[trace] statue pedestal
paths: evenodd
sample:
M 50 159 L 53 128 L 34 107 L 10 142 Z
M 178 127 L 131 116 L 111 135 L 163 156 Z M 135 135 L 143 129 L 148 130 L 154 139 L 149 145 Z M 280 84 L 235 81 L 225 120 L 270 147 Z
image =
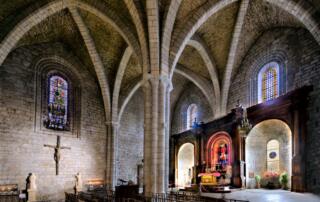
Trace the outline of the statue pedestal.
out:
M 32 202 L 36 201 L 36 197 L 37 199 L 36 194 L 36 190 L 33 190 L 29 189 L 27 190 L 28 194 L 28 198 L 27 202 Z
M 74 188 L 75 194 L 79 194 L 77 193 L 82 191 L 82 186 L 75 186 Z

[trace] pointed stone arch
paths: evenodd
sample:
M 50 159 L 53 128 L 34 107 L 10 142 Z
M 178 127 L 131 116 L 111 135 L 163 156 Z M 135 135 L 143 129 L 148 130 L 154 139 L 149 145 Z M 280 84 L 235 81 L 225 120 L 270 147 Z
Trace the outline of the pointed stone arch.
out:
M 189 80 L 193 83 L 199 88 L 206 98 L 211 107 L 214 114 L 212 115 L 215 116 L 216 114 L 215 108 L 216 109 L 215 100 L 213 96 L 212 97 L 213 93 L 210 83 L 206 80 L 205 80 L 190 70 L 180 65 L 179 64 L 175 70 L 175 72 L 181 75 Z
M 183 51 L 185 47 L 188 43 L 191 38 L 198 29 L 204 23 L 213 15 L 218 12 L 222 10 L 233 3 L 237 2 L 239 0 L 223 0 L 216 3 L 209 2 L 204 4 L 191 15 L 189 19 L 187 19 L 185 25 L 179 30 L 175 31 L 175 36 L 176 41 L 172 44 L 170 52 L 169 60 L 170 66 L 170 78 L 172 79 L 173 74 L 174 70 Z M 316 23 L 320 20 L 313 14 L 317 12 L 308 2 L 302 1 L 297 2 L 288 0 L 279 1 L 277 0 L 264 0 L 266 1 L 274 5 L 275 5 L 291 14 L 299 20 L 311 33 L 320 45 L 320 23 Z M 224 106 L 227 101 L 226 97 L 220 106 Z M 226 86 L 222 89 L 229 89 L 229 85 L 223 85 Z
M 178 30 L 176 31 L 177 35 L 175 38 L 177 39 L 175 43 L 171 47 L 169 60 L 170 64 L 170 77 L 172 80 L 173 73 L 177 63 L 185 47 L 191 38 L 198 29 L 203 24 L 213 15 L 218 12 L 222 10 L 229 5 L 233 3 L 239 1 L 237 0 L 224 0 L 216 3 L 209 2 L 204 4 L 197 10 L 196 10 L 194 14 L 190 16 L 190 19 L 186 20 L 186 23 L 182 30 Z
M 109 9 L 107 13 L 111 15 L 107 17 L 106 12 L 103 13 L 99 10 L 90 5 L 83 2 L 70 0 L 68 1 L 60 0 L 58 1 L 51 2 L 39 8 L 30 14 L 22 20 L 9 32 L 0 45 L 0 65 L 3 63 L 7 56 L 17 43 L 30 29 L 44 20 L 48 17 L 64 9 L 69 8 L 71 9 L 78 8 L 85 10 L 91 13 L 100 18 L 104 21 L 112 25 L 115 29 L 135 51 L 139 58 L 141 63 L 141 56 L 139 47 L 139 43 L 136 41 L 134 36 L 121 20 L 115 15 L 111 13 L 115 13 Z M 106 119 L 110 118 L 111 112 L 110 93 L 106 92 L 102 92 L 104 99 L 106 115 Z M 95 68 L 96 73 L 99 79 L 101 89 L 106 88 L 108 83 L 105 76 L 101 75 L 103 72 L 101 68 L 97 69 Z M 93 40 L 86 37 L 91 44 Z M 94 63 L 97 62 L 95 58 Z M 100 81 L 103 81 L 102 84 Z
M 216 115 L 219 116 L 220 112 L 220 87 L 218 75 L 215 62 L 213 58 L 211 56 L 210 52 L 208 48 L 205 44 L 198 36 L 194 36 L 188 43 L 188 44 L 197 50 L 205 63 L 207 68 L 210 75 L 214 91 L 216 108 Z
M 171 1 L 167 12 L 165 16 L 166 16 L 163 30 L 162 38 L 161 51 L 161 69 L 162 73 L 164 73 L 168 74 L 169 72 L 169 54 L 171 39 L 172 32 L 173 30 L 176 17 L 177 14 L 182 0 L 173 0 L 175 1 Z
M 114 88 L 113 92 L 112 103 L 112 121 L 114 122 L 118 122 L 118 119 L 120 122 L 120 112 L 118 115 L 118 110 L 120 89 L 123 77 L 129 61 L 131 57 L 133 52 L 131 48 L 129 47 L 127 47 L 121 59 L 118 70 L 116 76 Z M 122 106 L 121 108 L 119 108 L 122 109 L 123 112 Z M 132 96 L 131 94 L 131 96 L 130 99 Z
M 141 87 L 142 87 L 143 83 L 143 80 L 138 81 L 136 84 L 133 85 L 133 86 L 128 92 L 125 96 L 125 99 L 122 104 L 119 111 L 118 119 L 118 123 L 120 123 L 124 110 L 131 99 L 137 90 Z
M 139 4 L 139 1 L 125 0 L 125 3 L 129 11 L 135 25 L 137 31 L 141 49 L 143 62 L 143 72 L 147 72 L 147 71 L 149 64 L 149 55 L 148 48 L 147 37 L 146 35 L 147 33 L 145 29 L 144 24 L 143 18 L 141 15 L 141 8 L 136 4 Z

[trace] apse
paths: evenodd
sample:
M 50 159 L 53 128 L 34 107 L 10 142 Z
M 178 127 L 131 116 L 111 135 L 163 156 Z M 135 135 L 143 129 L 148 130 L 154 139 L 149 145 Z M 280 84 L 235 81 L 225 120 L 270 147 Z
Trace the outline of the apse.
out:
M 178 177 L 177 182 L 178 187 L 186 187 L 191 186 L 193 175 L 192 177 L 194 165 L 194 145 L 190 143 L 184 143 L 180 148 L 178 154 L 178 166 L 177 175 Z
M 285 172 L 288 173 L 289 178 L 287 179 L 291 179 L 292 149 L 292 144 L 291 131 L 288 125 L 284 122 L 280 120 L 274 119 L 270 119 L 259 123 L 251 130 L 246 140 L 246 177 L 247 175 L 246 186 L 249 188 L 255 188 L 255 179 L 254 177 L 258 175 L 263 178 L 267 173 L 275 173 L 280 174 Z M 289 188 L 291 185 L 291 181 L 289 180 Z

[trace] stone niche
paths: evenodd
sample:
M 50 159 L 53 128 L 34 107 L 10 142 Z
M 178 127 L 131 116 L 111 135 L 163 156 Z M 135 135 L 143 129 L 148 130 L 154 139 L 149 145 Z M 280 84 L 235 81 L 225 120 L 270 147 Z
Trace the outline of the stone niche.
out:
M 291 180 L 291 159 L 292 149 L 291 130 L 285 122 L 274 119 L 259 122 L 250 132 L 246 140 L 246 164 L 247 188 L 255 188 L 255 180 L 254 176 L 259 175 L 263 178 L 263 174 L 267 171 L 275 171 L 278 173 L 287 172 Z M 274 147 L 270 148 L 271 143 L 273 143 L 278 141 L 279 145 L 278 149 Z M 291 181 L 289 180 L 289 188 L 291 185 Z M 269 142 L 269 149 L 267 146 Z M 274 155 L 270 155 L 271 152 Z

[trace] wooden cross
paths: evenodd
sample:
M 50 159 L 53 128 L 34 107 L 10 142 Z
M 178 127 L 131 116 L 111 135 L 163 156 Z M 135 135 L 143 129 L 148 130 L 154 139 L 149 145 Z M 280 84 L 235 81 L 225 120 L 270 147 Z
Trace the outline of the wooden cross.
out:
M 47 147 L 54 148 L 55 152 L 54 153 L 54 158 L 56 165 L 56 175 L 59 175 L 59 168 L 60 154 L 60 150 L 63 149 L 69 149 L 69 150 L 72 148 L 68 147 L 60 146 L 60 136 L 57 136 L 57 143 L 54 147 L 54 145 L 50 145 L 44 144 L 44 147 Z

